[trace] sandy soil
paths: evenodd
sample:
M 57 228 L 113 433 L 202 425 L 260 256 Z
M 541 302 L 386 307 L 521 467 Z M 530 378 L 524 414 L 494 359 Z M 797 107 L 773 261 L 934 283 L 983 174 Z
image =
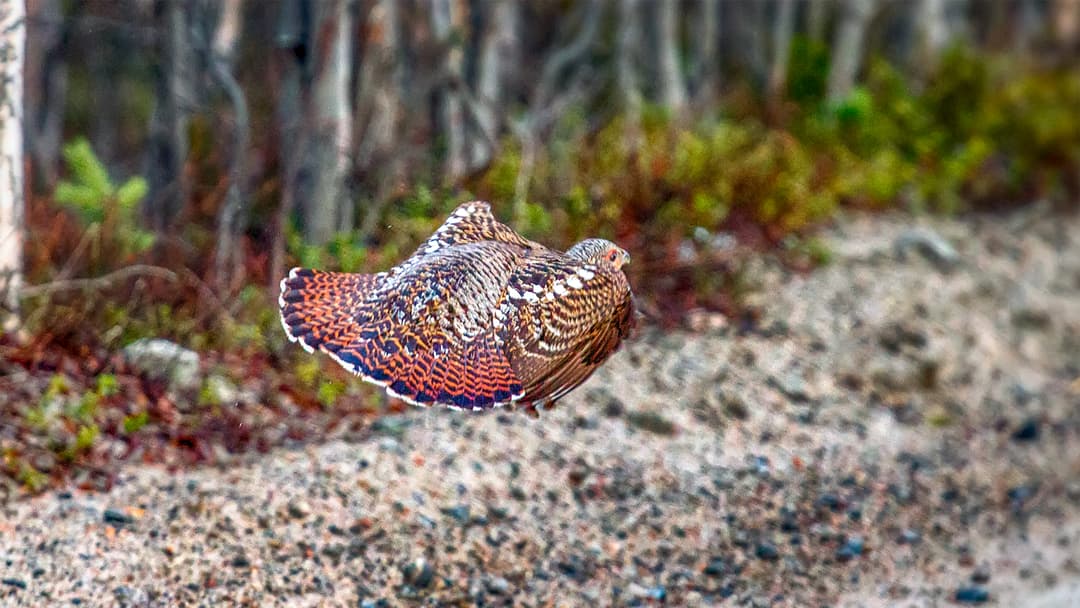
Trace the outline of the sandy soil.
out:
M 578 391 L 538 421 L 508 413 L 477 415 L 421 410 L 382 419 L 365 432 L 236 464 L 172 474 L 155 467 L 131 466 L 111 493 L 60 492 L 0 506 L 0 603 L 13 606 L 66 605 L 555 605 L 944 606 L 959 603 L 1047 607 L 1080 605 L 1080 219 L 1036 208 L 1005 216 L 915 220 L 905 216 L 851 217 L 824 235 L 835 259 L 810 275 L 791 274 L 765 258 L 747 272 L 760 317 L 738 322 L 702 313 L 691 331 L 665 334 L 647 330 Z

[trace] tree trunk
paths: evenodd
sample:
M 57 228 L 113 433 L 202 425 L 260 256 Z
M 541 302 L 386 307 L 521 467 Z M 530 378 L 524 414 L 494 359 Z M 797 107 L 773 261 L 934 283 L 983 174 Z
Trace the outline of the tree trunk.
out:
M 436 125 L 435 132 L 440 140 L 442 151 L 442 178 L 445 183 L 454 183 L 466 172 L 464 107 L 458 87 L 464 82 L 463 61 L 464 54 L 462 40 L 464 29 L 464 12 L 460 0 L 431 0 L 430 16 L 432 32 L 443 54 L 440 78 L 441 83 L 436 92 Z
M 932 69 L 933 65 L 944 49 L 949 40 L 948 22 L 946 12 L 945 0 L 920 0 L 916 10 L 918 65 L 924 70 Z
M 824 41 L 826 36 L 826 31 L 830 9 L 836 4 L 836 0 L 807 0 L 808 4 L 806 14 L 806 35 L 810 40 L 819 41 Z
M 67 88 L 67 64 L 64 58 L 67 37 L 59 0 L 37 0 L 27 3 L 28 19 L 33 25 L 33 35 L 27 36 L 26 59 L 26 128 L 29 132 L 27 139 L 29 151 L 32 157 L 35 181 L 42 186 L 51 188 L 58 178 L 58 164 L 62 140 L 62 127 Z
M 158 44 L 158 51 L 161 59 L 157 76 L 156 105 L 151 122 L 151 131 L 147 147 L 147 165 L 146 172 L 149 188 L 147 211 L 153 227 L 160 232 L 166 231 L 185 204 L 188 190 L 184 172 L 187 150 L 188 112 L 183 103 L 192 99 L 190 70 L 194 67 L 188 32 L 189 26 L 189 7 L 184 0 L 159 0 L 155 5 L 155 15 L 163 33 Z
M 1053 15 L 1052 23 L 1057 44 L 1062 51 L 1068 53 L 1074 53 L 1080 50 L 1078 43 L 1080 39 L 1080 0 L 1056 0 L 1053 6 L 1051 14 Z
M 690 24 L 693 34 L 690 38 L 692 45 L 690 64 L 689 88 L 695 100 L 702 104 L 709 103 L 716 91 L 716 77 L 718 73 L 718 57 L 717 53 L 719 32 L 719 0 L 697 0 L 695 13 Z
M 854 86 L 856 77 L 863 60 L 865 34 L 876 5 L 875 0 L 845 0 L 840 21 L 838 26 L 832 51 L 832 60 L 828 82 L 828 97 L 831 102 L 836 103 L 846 98 Z
M 312 143 L 307 149 L 311 162 L 311 196 L 305 202 L 305 236 L 311 244 L 322 245 L 330 241 L 337 229 L 352 229 L 352 216 L 347 183 L 350 155 L 352 151 L 352 116 L 349 91 L 352 60 L 351 44 L 353 37 L 350 0 L 334 0 L 314 3 L 314 27 L 309 47 L 314 70 L 308 115 L 310 119 Z
M 475 119 L 475 132 L 469 137 L 469 155 L 468 170 L 472 172 L 487 166 L 494 154 L 498 137 L 499 115 L 504 105 L 505 78 L 509 65 L 517 54 L 520 8 L 516 0 L 487 0 L 484 4 L 484 24 L 478 51 L 476 73 L 476 102 L 473 112 Z
M 384 164 L 397 143 L 401 106 L 402 62 L 399 41 L 398 4 L 397 0 L 377 0 L 367 16 L 366 26 L 367 40 L 358 88 L 356 105 L 358 112 L 366 115 L 366 125 L 359 139 L 358 164 L 362 170 L 373 170 L 377 164 Z
M 794 29 L 795 13 L 795 0 L 779 0 L 778 13 L 773 28 L 773 41 L 772 66 L 768 85 L 770 103 L 775 109 L 781 101 L 786 84 L 791 43 Z
M 401 124 L 403 116 L 403 51 L 400 34 L 399 0 L 377 0 L 370 10 L 366 20 L 366 42 L 357 92 L 357 112 L 364 125 L 358 139 L 358 166 L 364 177 L 364 184 L 372 190 L 362 217 L 359 231 L 361 239 L 366 239 L 374 233 L 378 221 L 394 187 L 403 177 L 403 154 L 401 150 Z
M 242 259 L 238 241 L 243 230 L 243 206 L 248 197 L 246 162 L 249 137 L 249 114 L 247 101 L 243 91 L 231 71 L 231 62 L 239 36 L 240 18 L 242 11 L 242 0 L 228 0 L 223 5 L 210 57 L 212 75 L 228 97 L 232 106 L 234 127 L 229 169 L 229 185 L 225 203 L 220 210 L 218 220 L 218 237 L 215 261 L 215 277 L 219 290 L 229 289 L 239 277 Z
M 302 59 L 308 56 L 307 45 L 311 17 L 307 0 L 283 0 L 279 5 L 274 34 L 275 49 L 274 64 L 279 80 L 274 111 L 282 178 L 281 201 L 275 214 L 268 289 L 273 298 L 277 298 L 280 278 L 285 274 L 286 239 L 291 230 L 291 222 L 298 207 L 303 183 L 301 179 L 301 159 L 306 157 L 307 142 L 305 136 L 302 76 L 304 69 Z
M 678 2 L 658 2 L 655 6 L 657 13 L 656 61 L 659 86 L 659 102 L 664 106 L 676 112 L 681 112 L 686 104 L 686 86 L 679 59 Z
M 637 68 L 640 57 L 637 53 L 642 46 L 641 19 L 641 6 L 639 0 L 620 0 L 618 7 L 618 25 L 616 59 L 616 72 L 618 95 L 623 108 L 629 132 L 636 137 L 640 118 L 642 102 Z
M 0 4 L 0 114 L 0 331 L 13 331 L 19 328 L 19 294 L 22 282 L 22 256 L 25 195 L 23 169 L 23 76 L 26 41 L 26 16 L 24 0 L 3 0 Z

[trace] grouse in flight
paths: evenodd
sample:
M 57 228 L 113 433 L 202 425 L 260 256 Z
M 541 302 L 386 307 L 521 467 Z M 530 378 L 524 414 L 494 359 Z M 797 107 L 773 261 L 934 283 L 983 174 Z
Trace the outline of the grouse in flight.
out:
M 617 349 L 633 327 L 637 315 L 630 287 L 622 266 L 630 260 L 627 252 L 605 239 L 585 239 L 562 253 L 526 239 L 494 218 L 487 203 L 478 201 L 461 204 L 410 258 L 387 271 L 374 274 L 354 274 L 295 268 L 282 281 L 279 302 L 282 323 L 289 338 L 309 352 L 322 351 L 353 373 L 408 402 L 423 406 L 438 404 L 458 409 L 479 410 L 506 405 L 521 406 L 534 416 L 538 408 L 548 408 L 588 378 Z

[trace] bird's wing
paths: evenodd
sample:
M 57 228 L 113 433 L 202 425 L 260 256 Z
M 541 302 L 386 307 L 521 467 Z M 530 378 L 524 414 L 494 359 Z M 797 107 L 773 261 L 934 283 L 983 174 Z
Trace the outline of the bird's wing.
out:
M 490 204 L 482 201 L 473 201 L 459 205 L 436 231 L 413 253 L 413 258 L 431 255 L 452 246 L 470 244 L 491 241 L 508 244 L 528 249 L 539 246 L 519 235 L 513 229 L 498 221 L 491 212 Z
M 521 403 L 550 405 L 586 380 L 599 365 L 615 352 L 634 324 L 634 305 L 628 282 L 623 272 L 615 268 L 584 263 L 553 252 L 543 252 L 530 257 L 511 277 L 500 305 L 500 316 L 505 317 L 500 328 L 500 337 L 505 344 L 512 369 L 525 388 Z
M 500 243 L 487 242 L 447 247 L 438 254 L 411 260 L 380 278 L 375 289 L 359 297 L 327 297 L 333 290 L 323 288 L 319 306 L 309 306 L 312 311 L 347 306 L 332 318 L 348 320 L 326 327 L 318 321 L 331 315 L 302 315 L 293 308 L 284 320 L 287 330 L 295 325 L 294 334 L 305 336 L 304 345 L 325 352 L 344 367 L 367 381 L 386 387 L 389 393 L 418 405 L 438 404 L 465 409 L 481 409 L 507 403 L 521 396 L 522 389 L 494 333 L 493 322 L 500 293 L 522 256 L 522 248 Z M 344 279 L 352 275 L 340 275 L 340 291 L 354 289 Z M 285 294 L 284 299 L 299 298 Z

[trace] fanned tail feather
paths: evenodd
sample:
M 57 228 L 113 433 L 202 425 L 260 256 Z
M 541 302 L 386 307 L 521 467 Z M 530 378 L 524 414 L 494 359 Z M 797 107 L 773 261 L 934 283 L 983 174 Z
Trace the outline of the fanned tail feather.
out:
M 440 404 L 461 409 L 483 409 L 510 402 L 520 397 L 523 389 L 493 335 L 483 335 L 468 343 L 454 345 L 447 337 L 416 331 L 407 325 L 391 323 L 387 320 L 393 304 L 367 298 L 378 287 L 383 276 L 328 272 L 296 268 L 282 281 L 279 301 L 282 323 L 289 339 L 300 344 L 309 352 L 323 351 L 351 372 L 385 388 L 392 395 L 417 405 Z
M 355 322 L 356 316 L 367 295 L 379 286 L 380 275 L 375 275 L 329 272 L 294 267 L 280 285 L 279 306 L 283 328 L 291 341 L 298 342 L 308 352 L 320 350 L 334 356 L 343 345 L 343 339 Z

